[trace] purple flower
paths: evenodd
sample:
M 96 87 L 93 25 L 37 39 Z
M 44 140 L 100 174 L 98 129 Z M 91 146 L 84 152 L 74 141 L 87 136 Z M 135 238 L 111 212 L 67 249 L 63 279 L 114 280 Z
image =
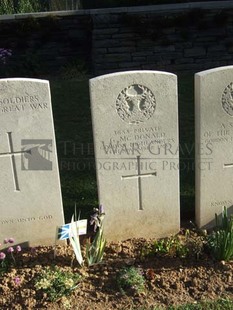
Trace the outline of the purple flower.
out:
M 100 215 L 105 213 L 104 210 L 104 208 L 102 204 L 99 206 L 99 213 Z
M 14 252 L 14 248 L 13 247 L 9 247 L 7 250 L 8 253 L 10 253 Z
M 6 59 L 11 56 L 12 56 L 12 50 L 8 49 L 0 48 L 0 61 L 4 64 L 6 63 Z
M 104 208 L 102 204 L 98 207 L 100 208 L 94 208 L 93 211 L 96 212 L 92 215 L 91 216 L 90 225 L 94 225 L 94 232 L 96 232 L 97 228 L 102 226 L 101 225 L 101 224 L 103 220 L 105 214 L 104 212 Z
M 10 243 L 14 243 L 16 241 L 12 238 L 5 238 L 4 240 L 4 244 Z
M 16 248 L 16 252 L 21 252 L 21 250 L 22 250 L 20 245 L 17 245 Z
M 95 213 L 91 216 L 90 225 L 94 225 L 94 232 L 96 232 L 98 226 L 99 227 L 100 225 L 97 211 L 96 213 Z
M 4 260 L 6 256 L 6 254 L 2 252 L 0 252 L 0 260 Z
M 21 283 L 21 279 L 19 277 L 15 277 L 14 279 L 14 283 L 17 285 L 19 285 Z

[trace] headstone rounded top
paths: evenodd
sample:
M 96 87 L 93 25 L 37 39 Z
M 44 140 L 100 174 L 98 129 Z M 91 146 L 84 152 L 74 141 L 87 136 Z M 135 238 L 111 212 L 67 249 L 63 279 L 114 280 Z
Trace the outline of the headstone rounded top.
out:
M 11 82 L 11 81 L 15 82 L 13 81 L 18 82 L 32 82 L 39 83 L 37 82 L 42 83 L 49 83 L 49 81 L 47 80 L 42 79 L 26 78 L 3 78 L 5 79 L 1 79 L 0 82 Z
M 92 81 L 102 79 L 114 77 L 126 75 L 133 75 L 140 74 L 138 75 L 145 74 L 150 74 L 163 75 L 167 75 L 177 77 L 175 74 L 168 72 L 163 71 L 149 70 L 133 70 L 129 71 L 119 72 L 102 75 L 91 79 L 90 80 L 91 83 Z
M 228 71 L 232 71 L 233 67 L 233 65 L 231 66 L 224 66 L 211 69 L 210 69 L 196 73 L 195 76 L 203 76 L 209 74 L 213 74 L 217 72 Z

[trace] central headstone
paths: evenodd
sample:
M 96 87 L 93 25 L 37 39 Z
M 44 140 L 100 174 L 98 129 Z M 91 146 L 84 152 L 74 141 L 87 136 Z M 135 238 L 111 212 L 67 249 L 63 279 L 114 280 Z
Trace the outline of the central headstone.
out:
M 121 240 L 136 237 L 164 237 L 179 231 L 179 162 L 177 84 L 177 79 L 175 75 L 166 72 L 148 71 L 130 71 L 127 72 L 105 75 L 90 80 L 90 86 L 97 175 L 98 184 L 99 200 L 104 206 L 106 212 L 105 223 L 105 235 L 108 240 Z
M 228 214 L 233 213 L 233 66 L 226 66 L 200 72 L 195 75 L 195 114 L 196 148 L 196 221 L 199 227 L 204 228 L 208 228 L 215 225 L 215 213 L 220 216 L 225 206 L 228 210 Z
M 16 244 L 20 243 L 25 246 L 45 245 L 54 244 L 56 235 L 56 227 L 63 224 L 63 212 L 56 150 L 50 92 L 48 81 L 31 79 L 2 79 L 0 82 L 0 169 L 1 173 L 0 184 L 0 228 L 1 242 L 3 245 L 3 238 L 14 237 Z

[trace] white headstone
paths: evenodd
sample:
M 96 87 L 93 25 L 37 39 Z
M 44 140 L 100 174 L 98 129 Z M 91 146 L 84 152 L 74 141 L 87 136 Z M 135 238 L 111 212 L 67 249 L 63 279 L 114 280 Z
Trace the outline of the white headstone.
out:
M 228 214 L 233 213 L 233 66 L 216 68 L 195 74 L 195 102 L 196 158 L 196 221 L 199 227 L 206 228 L 213 226 L 215 223 L 215 213 L 220 215 L 225 205 L 228 209 Z
M 14 237 L 16 243 L 21 243 L 25 246 L 45 245 L 54 244 L 56 231 L 56 227 L 63 224 L 63 212 L 55 141 L 53 121 L 49 82 L 44 80 L 28 79 L 15 79 L 4 79 L 0 80 L 0 169 L 1 173 L 0 184 L 0 231 L 1 239 L 0 243 L 3 243 L 4 238 Z
M 110 240 L 121 240 L 136 237 L 164 237 L 170 234 L 178 232 L 180 215 L 179 204 L 179 184 L 178 123 L 177 88 L 177 79 L 175 75 L 166 72 L 148 71 L 131 71 L 127 72 L 105 75 L 90 80 L 90 88 L 97 174 L 99 199 L 100 203 L 104 206 L 106 214 L 104 225 L 106 238 Z

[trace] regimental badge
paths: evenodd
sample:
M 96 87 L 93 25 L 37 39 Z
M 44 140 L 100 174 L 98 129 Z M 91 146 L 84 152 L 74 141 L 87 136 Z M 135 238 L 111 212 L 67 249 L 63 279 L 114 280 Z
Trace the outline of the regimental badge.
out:
M 233 116 L 233 82 L 231 82 L 224 90 L 222 97 L 222 106 L 225 111 L 228 115 Z
M 153 114 L 155 110 L 156 106 L 156 100 L 154 95 L 150 89 L 142 85 L 137 84 L 133 84 L 122 90 L 118 96 L 116 102 L 116 110 L 120 118 L 124 121 L 130 124 L 138 124 L 143 122 L 149 119 Z

